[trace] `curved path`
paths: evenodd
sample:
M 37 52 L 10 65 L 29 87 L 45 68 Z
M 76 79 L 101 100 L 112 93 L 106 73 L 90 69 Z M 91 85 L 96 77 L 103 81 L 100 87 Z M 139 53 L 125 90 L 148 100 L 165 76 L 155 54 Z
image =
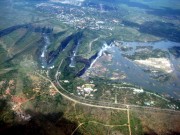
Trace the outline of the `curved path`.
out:
M 88 53 L 91 53 L 92 49 L 92 43 L 98 40 L 100 37 L 96 38 L 89 43 L 89 49 Z
M 111 109 L 122 110 L 127 111 L 127 109 L 125 108 L 114 107 L 99 105 L 94 105 L 89 103 L 85 103 L 72 98 L 68 96 L 60 91 L 59 90 L 49 78 L 47 78 L 40 74 L 36 72 L 34 72 L 42 78 L 50 82 L 53 87 L 55 88 L 55 90 L 65 98 L 76 103 L 87 106 L 92 107 L 100 108 Z M 60 84 L 61 88 L 62 88 L 62 87 Z
M 58 80 L 58 76 L 59 72 L 58 72 L 64 60 L 63 58 L 60 63 L 56 72 L 55 77 L 56 82 L 58 85 L 62 90 L 62 91 L 59 90 L 50 79 L 42 75 L 37 72 L 34 72 L 38 75 L 51 83 L 51 84 L 59 94 L 60 94 L 65 98 L 74 102 L 77 103 L 87 106 L 91 107 L 102 108 L 111 109 L 122 110 L 127 111 L 128 109 L 135 108 L 150 109 L 152 112 L 152 110 L 156 111 L 158 110 L 163 111 L 167 111 L 176 112 L 180 113 L 180 111 L 177 110 L 165 109 L 153 107 L 140 106 L 136 105 L 121 104 L 117 104 L 115 105 L 120 105 L 125 107 L 120 107 L 116 106 L 116 107 L 111 106 L 107 106 L 107 103 L 104 103 L 96 101 L 96 104 L 97 103 L 101 105 L 97 105 L 89 103 L 90 102 L 95 102 L 95 101 L 88 100 L 84 99 L 80 99 L 84 101 L 81 101 L 79 100 L 71 97 L 67 95 L 71 93 L 65 94 L 61 91 L 67 92 L 61 85 Z
M 99 122 L 93 121 L 87 121 L 89 122 L 84 122 L 79 124 L 77 128 L 73 131 L 71 135 L 73 135 L 78 129 L 79 128 L 83 125 L 87 123 L 99 124 L 100 125 L 107 127 L 118 127 L 129 126 L 127 124 L 119 125 L 114 125 L 104 124 Z M 131 135 L 131 134 L 130 133 L 130 135 Z

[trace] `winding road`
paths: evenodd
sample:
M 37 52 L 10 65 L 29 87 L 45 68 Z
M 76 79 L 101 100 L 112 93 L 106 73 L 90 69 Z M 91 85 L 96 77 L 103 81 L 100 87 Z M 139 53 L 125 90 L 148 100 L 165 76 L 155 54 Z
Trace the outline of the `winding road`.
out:
M 115 104 L 109 104 L 103 103 L 99 101 L 94 101 L 83 99 L 81 99 L 70 93 L 64 89 L 61 85 L 58 80 L 58 78 L 61 73 L 59 71 L 60 68 L 64 60 L 65 59 L 62 59 L 57 69 L 55 76 L 55 80 L 60 89 L 58 89 L 54 83 L 48 78 L 37 72 L 35 72 L 36 74 L 37 75 L 47 81 L 49 81 L 56 91 L 62 96 L 66 99 L 71 101 L 75 103 L 75 104 L 77 103 L 85 106 L 98 108 L 109 109 L 119 110 L 123 111 L 127 111 L 127 124 L 121 125 L 110 125 L 102 124 L 105 126 L 126 126 L 128 127 L 129 135 L 132 135 L 130 119 L 130 108 L 139 108 L 148 109 L 152 111 L 159 111 L 157 110 L 166 111 L 170 111 L 179 112 L 180 114 L 180 111 L 173 110 L 169 109 L 164 109 L 152 107 L 148 107 L 135 105 L 122 104 L 118 104 L 124 107 L 114 106 L 113 105 Z M 86 123 L 80 123 L 77 128 L 76 128 L 72 134 L 74 134 L 78 128 L 82 126 L 82 125 Z M 91 123 L 99 124 L 101 124 L 94 121 L 88 121 Z M 116 105 L 118 105 L 117 103 Z

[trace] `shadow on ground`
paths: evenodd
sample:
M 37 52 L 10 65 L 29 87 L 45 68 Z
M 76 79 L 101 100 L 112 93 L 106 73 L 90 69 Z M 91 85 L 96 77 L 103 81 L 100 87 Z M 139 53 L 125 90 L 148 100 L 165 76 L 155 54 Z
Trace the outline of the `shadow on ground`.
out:
M 10 110 L 5 100 L 1 100 L 0 103 L 0 134 L 3 135 L 46 135 L 71 135 L 71 134 L 76 128 L 78 126 L 76 122 L 73 122 L 65 118 L 64 117 L 62 112 L 56 113 L 45 114 L 37 113 L 31 111 L 27 111 L 28 114 L 31 114 L 32 117 L 30 121 L 26 122 L 15 122 L 14 118 L 16 118 L 12 116 L 16 116 Z M 73 135 L 81 135 L 81 133 L 77 130 L 75 134 Z M 4 117 L 10 117 L 8 118 L 13 120 L 11 121 L 6 120 L 6 118 Z M 10 113 L 9 114 L 9 115 L 6 114 Z

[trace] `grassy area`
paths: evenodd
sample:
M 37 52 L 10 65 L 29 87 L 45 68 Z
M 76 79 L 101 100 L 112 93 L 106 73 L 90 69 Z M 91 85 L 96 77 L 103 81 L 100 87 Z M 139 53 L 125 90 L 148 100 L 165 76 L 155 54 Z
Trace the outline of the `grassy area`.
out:
M 132 135 L 143 135 L 143 131 L 142 127 L 141 120 L 137 118 L 137 117 L 134 113 L 130 111 L 130 121 L 131 127 Z
M 123 125 L 128 123 L 127 118 L 127 112 L 125 111 L 112 111 L 111 116 L 110 124 L 111 123 L 113 125 Z
M 1 44 L 0 45 L 0 61 L 1 63 L 7 59 L 7 53 L 5 49 L 3 48 Z

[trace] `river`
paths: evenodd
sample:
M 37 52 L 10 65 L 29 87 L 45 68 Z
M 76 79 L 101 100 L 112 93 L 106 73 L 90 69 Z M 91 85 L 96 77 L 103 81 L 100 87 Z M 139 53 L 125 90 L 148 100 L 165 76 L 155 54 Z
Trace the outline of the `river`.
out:
M 109 51 L 112 55 L 112 63 L 104 66 L 109 69 L 110 72 L 119 71 L 126 74 L 126 78 L 121 81 L 123 82 L 127 82 L 151 91 L 163 94 L 167 94 L 178 99 L 180 96 L 179 92 L 180 88 L 180 69 L 179 71 L 180 65 L 180 58 L 176 58 L 169 52 L 169 48 L 176 46 L 180 46 L 180 44 L 175 42 L 167 41 L 159 41 L 157 42 L 148 42 L 144 43 L 134 42 L 122 42 L 124 46 L 125 45 L 134 48 L 125 53 L 133 54 L 136 50 L 135 50 L 137 46 L 152 46 L 154 50 L 155 49 L 160 49 L 164 51 L 167 51 L 169 55 L 169 59 L 172 65 L 173 71 L 170 75 L 170 79 L 164 82 L 158 81 L 152 77 L 150 73 L 144 71 L 144 67 L 137 65 L 136 63 L 122 55 L 123 51 L 122 51 L 117 47 L 113 45 L 109 46 L 106 43 L 99 52 L 98 55 L 94 61 L 92 61 L 91 66 L 86 70 L 91 70 L 92 66 L 93 68 L 94 63 L 99 62 L 101 61 L 101 57 L 104 51 Z M 111 77 L 110 75 L 109 78 Z

